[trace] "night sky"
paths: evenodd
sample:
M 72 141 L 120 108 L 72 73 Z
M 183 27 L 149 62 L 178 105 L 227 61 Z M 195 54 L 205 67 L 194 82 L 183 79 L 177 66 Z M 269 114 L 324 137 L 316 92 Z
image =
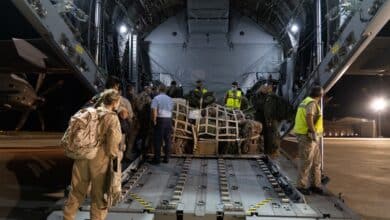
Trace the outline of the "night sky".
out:
M 355 117 L 371 119 L 376 119 L 377 116 L 370 107 L 371 101 L 376 97 L 381 96 L 387 98 L 388 102 L 390 101 L 390 76 L 379 77 L 377 76 L 368 76 L 346 75 L 345 74 L 327 94 L 328 97 L 333 97 L 325 107 L 325 118 L 329 120 L 342 118 L 345 117 Z M 390 102 L 382 118 L 382 134 L 385 136 L 390 137 Z

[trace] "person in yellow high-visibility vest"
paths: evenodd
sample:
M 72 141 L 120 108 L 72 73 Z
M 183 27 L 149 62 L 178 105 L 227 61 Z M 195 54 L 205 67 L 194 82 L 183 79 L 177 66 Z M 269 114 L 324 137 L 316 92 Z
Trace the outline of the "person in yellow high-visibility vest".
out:
M 241 107 L 241 103 L 243 94 L 241 90 L 238 90 L 238 84 L 237 82 L 233 82 L 232 84 L 232 88 L 226 93 L 225 98 L 225 106 L 232 109 L 237 109 L 238 111 Z
M 203 83 L 201 80 L 197 80 L 195 89 L 191 90 L 186 96 L 186 98 L 189 102 L 190 107 L 196 108 L 199 109 L 206 106 L 204 102 L 205 96 L 208 92 L 208 90 L 207 89 L 203 87 Z
M 197 93 L 201 96 L 202 96 L 209 91 L 207 89 L 203 87 L 203 82 L 201 80 L 197 80 L 196 83 L 196 87 L 193 91 L 196 93 Z
M 298 108 L 295 121 L 294 131 L 297 137 L 298 142 L 300 162 L 299 165 L 299 172 L 297 182 L 297 189 L 305 195 L 309 195 L 312 192 L 319 194 L 323 194 L 323 191 L 321 187 L 321 155 L 319 143 L 319 138 L 323 132 L 323 117 L 319 103 L 323 94 L 323 89 L 319 86 L 314 86 L 311 90 L 310 95 L 301 102 Z M 311 184 L 308 180 L 312 176 Z

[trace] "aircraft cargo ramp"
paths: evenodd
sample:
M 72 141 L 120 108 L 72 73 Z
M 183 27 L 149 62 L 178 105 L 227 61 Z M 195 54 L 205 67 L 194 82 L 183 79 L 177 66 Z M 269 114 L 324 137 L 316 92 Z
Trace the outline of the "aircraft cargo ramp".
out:
M 204 157 L 186 156 L 173 158 L 169 164 L 163 164 L 158 167 L 146 164 L 133 171 L 130 168 L 123 173 L 123 202 L 111 209 L 107 219 L 248 219 L 252 220 L 259 219 L 353 219 L 358 218 L 333 195 L 303 197 L 294 186 L 297 171 L 292 162 L 282 158 L 272 161 L 261 155 L 251 157 L 236 156 L 232 157 Z M 352 15 L 330 49 L 326 53 L 323 60 L 312 73 L 305 78 L 305 83 L 295 92 L 292 77 L 284 86 L 284 92 L 289 98 L 290 103 L 296 105 L 302 100 L 313 84 L 318 83 L 327 90 L 331 88 L 365 49 L 389 20 L 390 1 L 363 0 L 357 13 Z M 105 79 L 98 65 L 72 30 L 54 8 L 50 0 L 11 0 L 18 10 L 28 21 L 56 55 L 94 93 L 97 85 L 104 85 Z M 87 201 L 78 214 L 78 219 L 89 219 L 89 207 Z M 62 219 L 62 211 L 58 210 L 52 213 L 47 219 Z M 137 71 L 130 71 L 135 76 L 133 80 L 139 84 Z M 137 58 L 137 50 L 133 50 L 132 58 Z M 132 62 L 134 70 L 138 67 L 138 62 Z M 182 43 L 180 48 L 187 48 L 187 43 Z M 184 75 L 188 79 L 193 79 L 188 75 Z M 177 32 L 171 32 L 175 37 Z
M 172 158 L 169 163 L 157 166 L 146 164 L 142 165 L 136 172 L 131 173 L 130 168 L 123 173 L 123 201 L 118 205 L 110 209 L 108 219 L 161 219 L 165 220 L 172 219 L 277 219 L 359 219 L 344 204 L 330 194 L 322 196 L 314 195 L 305 197 L 297 191 L 293 185 L 295 181 L 296 171 L 289 160 L 283 159 L 272 161 L 261 155 L 254 157 L 231 157 L 227 155 L 222 157 L 203 157 L 185 156 Z M 77 219 L 89 219 L 89 205 L 84 205 L 78 214 Z M 47 218 L 51 220 L 62 218 L 62 211 L 55 211 Z

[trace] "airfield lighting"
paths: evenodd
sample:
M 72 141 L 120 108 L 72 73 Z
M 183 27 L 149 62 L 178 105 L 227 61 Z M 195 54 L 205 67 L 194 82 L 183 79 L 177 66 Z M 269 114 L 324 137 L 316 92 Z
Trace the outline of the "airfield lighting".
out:
M 371 108 L 376 112 L 380 112 L 384 111 L 387 106 L 387 104 L 386 100 L 382 97 L 378 97 L 373 100 L 371 104 Z
M 122 24 L 119 28 L 119 32 L 122 34 L 123 34 L 127 33 L 128 29 L 126 25 Z
M 386 110 L 387 104 L 386 99 L 382 97 L 378 97 L 374 99 L 371 104 L 371 108 L 377 113 L 378 120 L 377 122 L 378 126 L 378 130 L 377 134 L 378 137 L 382 137 L 381 130 L 382 132 L 381 123 L 381 113 Z
M 298 32 L 299 28 L 297 24 L 292 24 L 290 28 L 291 32 L 296 33 Z

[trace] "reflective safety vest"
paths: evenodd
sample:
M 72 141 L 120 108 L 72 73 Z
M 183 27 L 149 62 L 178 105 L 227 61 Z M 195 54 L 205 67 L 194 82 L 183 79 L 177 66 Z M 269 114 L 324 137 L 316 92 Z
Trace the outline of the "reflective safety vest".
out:
M 295 120 L 294 132 L 297 134 L 307 134 L 308 132 L 308 126 L 306 120 L 306 106 L 310 103 L 316 100 L 310 97 L 306 97 L 301 103 L 298 108 Z M 316 105 L 319 113 L 320 114 L 318 119 L 314 123 L 315 132 L 318 133 L 323 133 L 323 116 L 321 115 L 321 111 L 320 107 L 317 103 Z
M 202 89 L 202 94 L 204 94 L 208 92 L 207 89 L 203 88 Z M 199 92 L 199 88 L 198 90 L 197 88 L 193 91 L 198 92 Z
M 226 105 L 226 107 L 234 109 L 240 109 L 241 105 L 242 93 L 240 90 L 229 90 L 227 94 Z

